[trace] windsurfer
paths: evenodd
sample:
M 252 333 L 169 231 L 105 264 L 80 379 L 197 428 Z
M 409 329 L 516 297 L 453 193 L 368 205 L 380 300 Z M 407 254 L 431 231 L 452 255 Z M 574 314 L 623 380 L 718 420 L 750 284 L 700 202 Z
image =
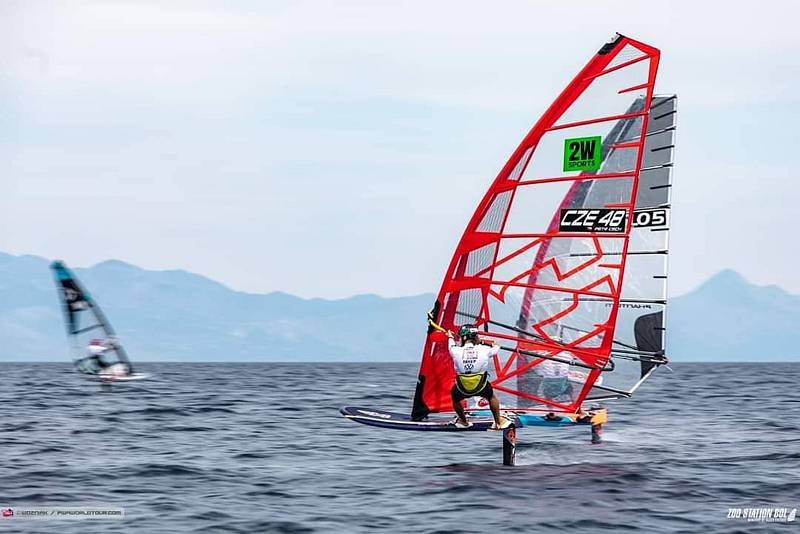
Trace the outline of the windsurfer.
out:
M 110 366 L 101 356 L 108 350 L 103 339 L 92 339 L 87 346 L 86 351 L 86 356 L 78 361 L 79 365 L 88 369 L 93 369 L 95 373 L 98 373 Z
M 456 380 L 451 392 L 453 407 L 457 415 L 454 424 L 460 428 L 467 428 L 471 426 L 467 419 L 462 403 L 464 399 L 479 396 L 487 399 L 494 419 L 493 431 L 509 427 L 512 421 L 500 415 L 500 405 L 488 378 L 489 359 L 499 353 L 499 346 L 481 340 L 478 329 L 472 325 L 462 325 L 459 330 L 460 345 L 456 343 L 452 332 L 447 331 L 449 352 L 453 360 L 456 373 Z
M 121 362 L 113 363 L 108 363 L 102 356 L 114 348 L 113 340 L 92 339 L 87 346 L 87 356 L 79 361 L 79 365 L 85 366 L 94 370 L 94 373 L 109 378 L 126 375 L 130 373 L 127 365 Z
M 558 360 L 572 360 L 572 355 L 568 352 L 564 351 L 555 356 L 559 359 L 552 359 L 552 352 L 546 351 L 541 353 L 547 357 L 534 367 L 534 373 L 540 377 L 540 395 L 546 399 L 555 400 L 567 396 L 571 397 L 572 390 L 569 378 L 570 366 L 568 362 Z M 552 341 L 558 344 L 562 344 L 562 339 L 557 336 L 553 336 Z

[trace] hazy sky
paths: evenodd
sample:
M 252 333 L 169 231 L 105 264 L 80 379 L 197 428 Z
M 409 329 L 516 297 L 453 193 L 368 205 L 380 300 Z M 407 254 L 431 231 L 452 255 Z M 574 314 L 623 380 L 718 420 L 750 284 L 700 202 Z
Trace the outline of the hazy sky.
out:
M 796 27 L 799 10 L 794 2 L 611 2 L 329 1 L 106 1 L 0 2 L 0 250 L 62 258 L 79 267 L 114 257 L 153 269 L 183 268 L 212 277 L 236 289 L 262 292 L 281 290 L 305 296 L 339 297 L 368 292 L 391 296 L 436 291 L 457 241 L 479 199 L 527 130 L 582 65 L 616 30 L 662 49 L 657 92 L 680 94 L 671 244 L 671 293 L 681 294 L 721 268 L 732 267 L 757 283 L 776 283 L 800 293 L 798 215 L 800 35 Z

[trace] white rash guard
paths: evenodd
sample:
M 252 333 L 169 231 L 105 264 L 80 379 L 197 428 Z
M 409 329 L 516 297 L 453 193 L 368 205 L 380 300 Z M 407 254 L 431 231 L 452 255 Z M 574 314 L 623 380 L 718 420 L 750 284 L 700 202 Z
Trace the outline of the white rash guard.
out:
M 102 354 L 108 350 L 108 347 L 103 343 L 93 341 L 87 346 L 86 353 L 87 357 L 96 356 Z
M 570 367 L 568 363 L 561 362 L 553 360 L 544 360 L 533 368 L 536 373 L 545 378 L 558 378 L 567 377 L 569 373 Z M 558 358 L 566 358 L 559 354 Z
M 475 345 L 469 342 L 463 346 L 459 346 L 453 338 L 449 338 L 448 344 L 449 352 L 453 360 L 455 370 L 457 374 L 474 374 L 487 372 L 489 368 L 489 362 L 490 358 L 498 354 L 500 349 L 497 345 L 490 346 L 486 345 Z

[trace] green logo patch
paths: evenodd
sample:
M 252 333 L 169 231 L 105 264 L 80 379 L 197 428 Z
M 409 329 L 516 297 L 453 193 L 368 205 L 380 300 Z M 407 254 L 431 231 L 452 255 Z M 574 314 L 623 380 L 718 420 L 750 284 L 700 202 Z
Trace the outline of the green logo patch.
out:
M 572 171 L 598 171 L 601 165 L 601 136 L 593 136 L 589 137 L 573 138 L 565 140 L 564 148 L 563 171 L 567 172 Z

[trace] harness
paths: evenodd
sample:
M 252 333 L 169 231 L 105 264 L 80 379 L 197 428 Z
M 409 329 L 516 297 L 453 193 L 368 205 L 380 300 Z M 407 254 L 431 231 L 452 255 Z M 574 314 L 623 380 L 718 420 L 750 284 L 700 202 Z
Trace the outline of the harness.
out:
M 487 371 L 482 373 L 457 374 L 456 379 L 456 386 L 460 392 L 466 395 L 473 395 L 481 391 L 485 386 L 488 381 L 488 375 Z

